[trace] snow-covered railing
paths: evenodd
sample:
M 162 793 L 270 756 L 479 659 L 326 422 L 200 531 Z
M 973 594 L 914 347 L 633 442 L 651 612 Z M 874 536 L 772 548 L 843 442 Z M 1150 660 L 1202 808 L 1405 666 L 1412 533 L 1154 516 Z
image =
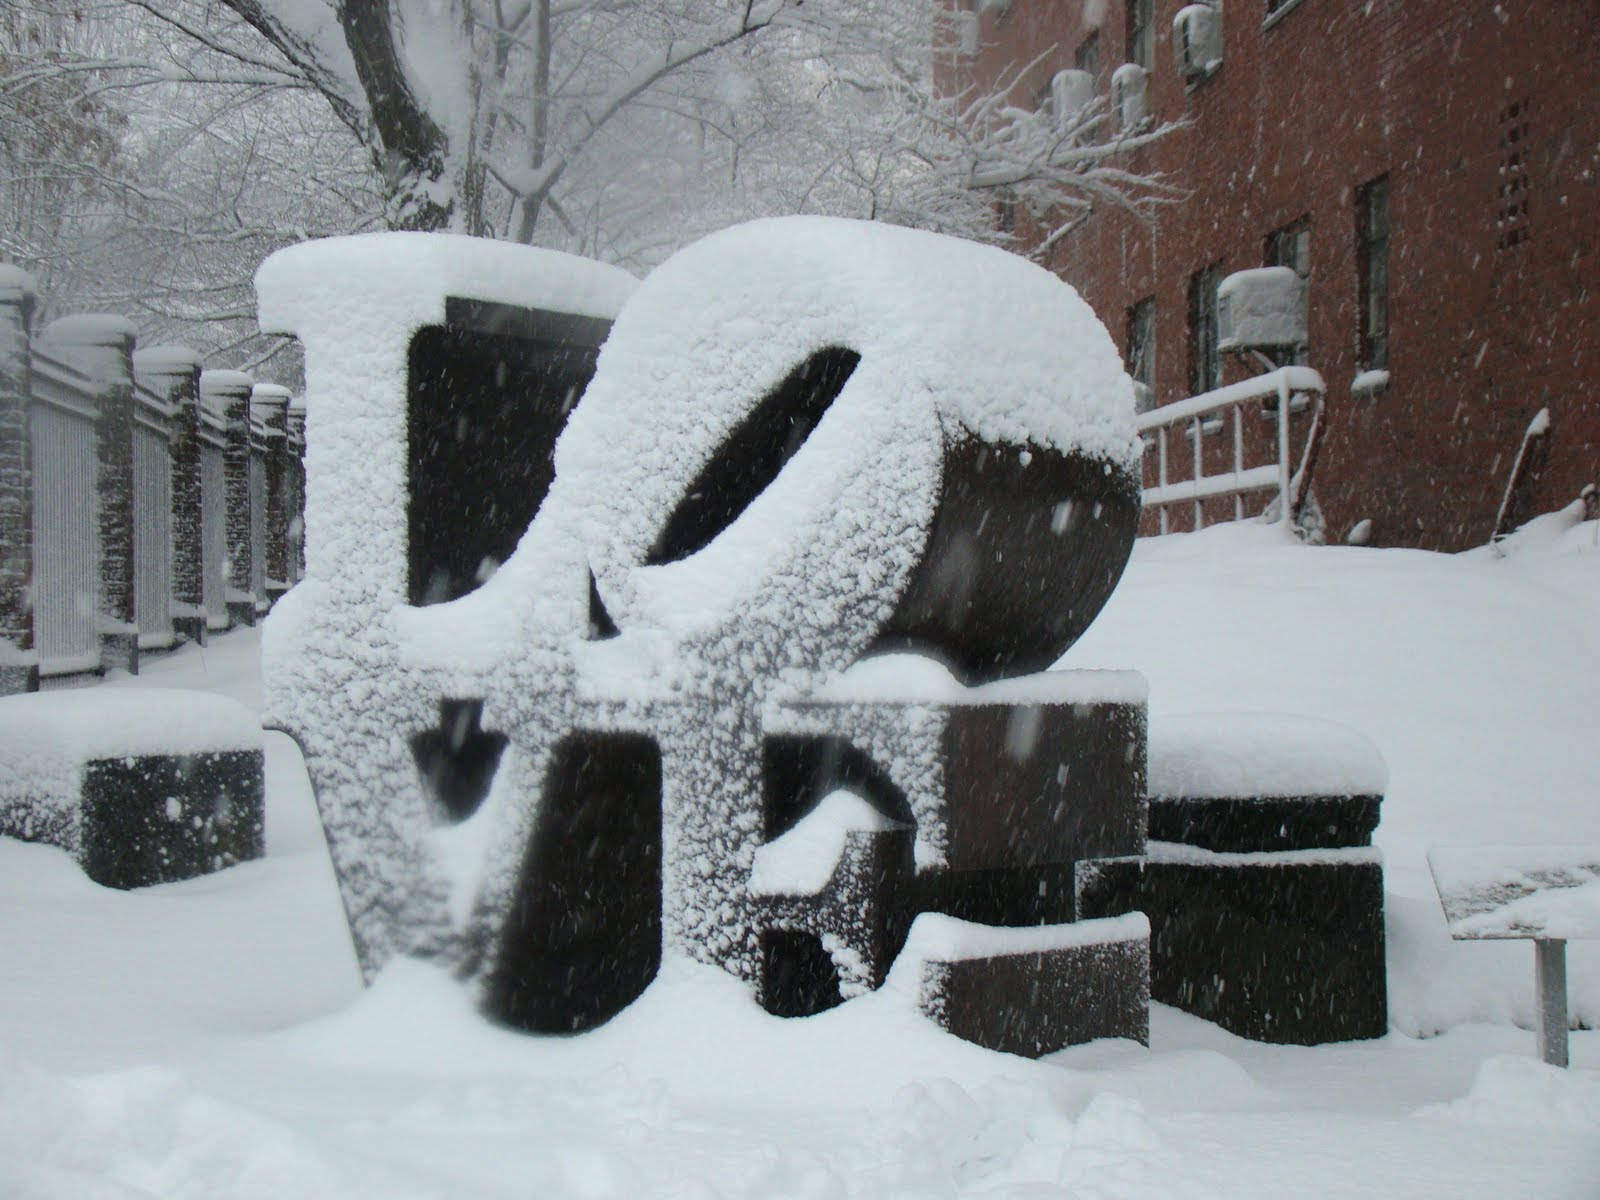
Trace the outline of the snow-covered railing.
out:
M 1277 489 L 1279 520 L 1292 519 L 1291 487 L 1293 478 L 1289 440 L 1289 417 L 1295 396 L 1312 395 L 1319 406 L 1326 387 L 1320 375 L 1308 366 L 1288 366 L 1153 410 L 1138 417 L 1137 426 L 1148 454 L 1153 447 L 1156 455 L 1156 484 L 1143 490 L 1144 507 L 1158 511 L 1161 534 L 1170 532 L 1169 507 L 1178 503 L 1192 503 L 1194 528 L 1202 528 L 1204 501 L 1216 497 L 1233 496 L 1235 520 L 1243 519 L 1245 494 Z M 1244 410 L 1249 404 L 1276 399 L 1276 461 L 1245 467 Z M 1220 414 L 1232 414 L 1232 470 L 1210 475 L 1205 474 L 1203 425 Z M 1169 478 L 1171 431 L 1185 426 L 1192 443 L 1192 468 L 1189 478 L 1173 481 Z
M 139 650 L 164 649 L 230 623 L 224 588 L 226 568 L 235 555 L 224 537 L 229 524 L 243 531 L 238 556 L 262 581 L 236 618 L 252 622 L 271 598 L 264 567 L 270 562 L 283 588 L 298 575 L 301 424 L 289 422 L 287 391 L 269 388 L 270 401 L 253 421 L 246 405 L 254 380 L 228 371 L 207 374 L 234 377 L 242 400 L 232 414 L 201 405 L 201 356 L 180 346 L 135 349 L 136 331 L 126 318 L 102 315 L 70 316 L 35 330 L 33 282 L 22 271 L 0 264 L 0 694 L 36 687 L 38 678 L 123 667 L 137 671 Z M 252 465 L 258 486 L 227 491 L 225 466 L 231 449 L 239 464 Z

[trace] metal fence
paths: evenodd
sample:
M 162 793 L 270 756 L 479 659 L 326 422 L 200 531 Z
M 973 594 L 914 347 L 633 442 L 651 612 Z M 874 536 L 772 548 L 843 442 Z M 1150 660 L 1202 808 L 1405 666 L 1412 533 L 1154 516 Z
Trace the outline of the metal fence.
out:
M 35 296 L 26 275 L 0 264 L 0 693 L 37 687 L 38 679 L 124 666 L 137 671 L 140 652 L 164 650 L 256 618 L 299 576 L 300 496 L 303 492 L 303 417 L 284 390 L 226 371 L 226 390 L 241 401 L 222 411 L 210 402 L 208 379 L 193 351 L 166 347 L 135 352 L 133 328 L 118 318 L 72 317 L 37 332 L 31 327 Z M 248 564 L 230 592 L 230 558 L 238 549 Z M 245 472 L 242 486 L 228 487 L 229 453 Z M 268 580 L 271 563 L 285 564 L 285 578 Z M 230 528 L 248 539 L 241 547 L 230 547 Z

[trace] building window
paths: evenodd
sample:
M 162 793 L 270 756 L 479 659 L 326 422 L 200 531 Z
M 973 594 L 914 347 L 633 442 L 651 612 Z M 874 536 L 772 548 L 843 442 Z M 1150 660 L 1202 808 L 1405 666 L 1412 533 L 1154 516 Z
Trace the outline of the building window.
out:
M 1197 395 L 1220 387 L 1222 374 L 1220 353 L 1218 348 L 1217 291 L 1222 275 L 1221 264 L 1213 264 L 1191 274 L 1188 289 L 1188 324 L 1190 351 L 1190 394 Z
M 1388 366 L 1388 308 L 1389 182 L 1387 176 L 1382 176 L 1357 190 L 1357 254 L 1359 277 L 1360 364 L 1363 370 L 1385 370 Z
M 1075 52 L 1074 63 L 1076 69 L 1081 70 L 1098 77 L 1100 62 L 1100 36 L 1098 30 L 1090 33 L 1078 46 Z
M 1290 224 L 1268 235 L 1266 245 L 1265 266 L 1289 266 L 1302 278 L 1308 278 L 1310 273 L 1310 217 L 1302 217 Z
M 1127 0 L 1126 61 L 1134 63 L 1148 71 L 1153 69 L 1153 0 Z
M 1127 310 L 1126 362 L 1128 372 L 1135 384 L 1136 400 L 1136 412 L 1147 412 L 1155 406 L 1154 379 L 1155 352 L 1154 339 L 1154 297 L 1148 297 L 1139 301 Z
M 1301 279 L 1308 279 L 1311 271 L 1311 230 L 1309 217 L 1304 216 L 1267 236 L 1264 266 L 1289 266 Z M 1273 352 L 1271 356 L 1278 366 L 1309 363 L 1308 347 L 1303 344 L 1297 347 L 1289 347 Z

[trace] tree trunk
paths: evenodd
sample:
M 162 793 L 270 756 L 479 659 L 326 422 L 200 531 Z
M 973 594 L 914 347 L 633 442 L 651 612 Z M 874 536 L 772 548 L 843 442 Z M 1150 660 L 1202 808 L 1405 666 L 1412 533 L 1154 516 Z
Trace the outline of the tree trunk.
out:
M 435 230 L 448 226 L 455 203 L 453 181 L 446 179 L 447 137 L 420 105 L 411 91 L 398 58 L 390 3 L 373 0 L 341 3 L 338 14 L 370 112 L 376 141 L 372 148 L 376 164 L 390 188 L 387 218 L 392 229 Z

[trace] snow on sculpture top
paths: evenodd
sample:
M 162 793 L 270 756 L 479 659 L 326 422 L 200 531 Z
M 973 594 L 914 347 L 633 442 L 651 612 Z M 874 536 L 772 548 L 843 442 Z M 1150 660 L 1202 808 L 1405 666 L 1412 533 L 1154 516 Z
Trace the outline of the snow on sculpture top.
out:
M 618 624 L 668 628 L 680 636 L 769 615 L 790 639 L 788 665 L 843 667 L 877 634 L 925 553 L 951 447 L 981 443 L 1026 465 L 1042 450 L 1094 462 L 1107 475 L 1135 476 L 1138 459 L 1131 386 L 1112 341 L 1077 293 L 1043 269 L 997 249 L 902 228 L 826 218 L 790 218 L 754 222 L 715 234 L 680 252 L 650 275 L 620 314 L 590 385 L 558 444 L 556 494 L 570 511 L 606 602 Z M 774 416 L 788 422 L 788 457 L 762 464 L 749 428 L 797 376 L 836 376 Z M 685 499 L 718 489 L 734 492 L 720 514 L 686 508 Z M 1051 512 L 1063 526 L 1073 514 Z
M 1363 733 L 1345 726 L 1316 718 L 1284 714 L 1235 712 L 1211 714 L 1175 714 L 1152 717 L 1150 725 L 1148 787 L 1150 796 L 1177 799 L 1253 797 L 1380 796 L 1387 790 L 1387 766 L 1381 752 Z

